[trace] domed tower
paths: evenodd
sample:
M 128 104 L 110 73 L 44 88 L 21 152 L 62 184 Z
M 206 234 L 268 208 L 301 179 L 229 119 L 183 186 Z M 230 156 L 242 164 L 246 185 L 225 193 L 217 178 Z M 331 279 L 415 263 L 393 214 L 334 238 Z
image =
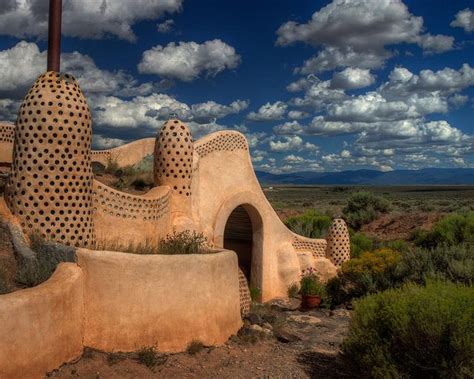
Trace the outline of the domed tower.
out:
M 165 185 L 170 186 L 172 190 L 171 211 L 176 216 L 191 216 L 191 187 L 192 175 L 193 153 L 193 142 L 191 134 L 187 126 L 177 119 L 172 119 L 165 122 L 156 138 L 154 154 L 154 182 L 155 186 Z
M 346 224 L 343 219 L 335 219 L 330 227 L 327 239 L 326 256 L 335 266 L 339 267 L 346 261 L 350 259 L 350 239 L 348 229 Z
M 16 125 L 12 168 L 5 196 L 8 205 L 13 214 L 18 216 L 25 231 L 39 230 L 45 238 L 73 246 L 92 246 L 94 242 L 92 215 L 92 184 L 93 176 L 91 168 L 91 115 L 84 96 L 75 79 L 70 75 L 49 70 L 38 78 L 26 96 L 19 111 Z

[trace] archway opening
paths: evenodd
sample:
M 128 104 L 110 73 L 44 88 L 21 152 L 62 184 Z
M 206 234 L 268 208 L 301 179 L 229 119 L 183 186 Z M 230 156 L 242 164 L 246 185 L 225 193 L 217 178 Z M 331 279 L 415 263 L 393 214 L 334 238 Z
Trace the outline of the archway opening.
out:
M 246 277 L 248 282 L 250 283 L 252 275 L 252 252 L 254 244 L 254 232 L 251 217 L 243 206 L 239 206 L 233 210 L 227 221 L 224 232 L 224 248 L 235 251 L 238 257 L 238 263 L 240 268 Z

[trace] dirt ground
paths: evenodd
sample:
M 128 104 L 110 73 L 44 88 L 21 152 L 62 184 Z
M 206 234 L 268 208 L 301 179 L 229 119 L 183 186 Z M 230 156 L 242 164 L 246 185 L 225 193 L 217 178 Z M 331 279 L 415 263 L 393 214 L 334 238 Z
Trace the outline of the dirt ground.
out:
M 138 361 L 137 354 L 108 354 L 88 349 L 79 361 L 64 365 L 59 369 L 49 374 L 50 377 L 59 378 L 221 378 L 345 378 L 351 377 L 345 368 L 339 355 L 339 347 L 347 331 L 350 318 L 349 311 L 342 309 L 334 311 L 320 310 L 306 312 L 294 311 L 286 311 L 271 309 L 272 317 L 279 317 L 278 330 L 260 332 L 261 328 L 258 324 L 270 327 L 260 316 L 255 325 L 246 320 L 246 325 L 238 336 L 234 336 L 222 347 L 205 347 L 195 354 L 185 353 L 164 355 L 160 358 L 165 361 L 151 369 Z M 247 336 L 256 329 L 259 337 L 256 342 Z
M 398 240 L 408 240 L 412 232 L 417 229 L 430 230 L 434 224 L 445 215 L 441 213 L 432 213 L 421 212 L 419 213 L 387 214 L 381 216 L 372 222 L 362 227 L 361 231 L 366 234 L 379 240 L 387 241 Z

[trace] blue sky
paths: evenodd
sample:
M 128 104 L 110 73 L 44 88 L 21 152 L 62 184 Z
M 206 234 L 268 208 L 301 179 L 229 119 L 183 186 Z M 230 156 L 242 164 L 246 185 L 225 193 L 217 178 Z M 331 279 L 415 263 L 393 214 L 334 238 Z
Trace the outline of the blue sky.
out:
M 173 113 L 189 124 L 195 138 L 220 129 L 238 129 L 248 137 L 256 169 L 277 173 L 300 171 L 332 171 L 367 168 L 382 170 L 431 167 L 474 167 L 474 8 L 471 1 L 417 0 L 252 1 L 162 0 L 64 0 L 62 70 L 75 75 L 87 96 L 93 115 L 94 144 L 96 148 L 106 148 L 144 137 L 154 136 L 161 125 Z M 41 0 L 4 0 L 0 5 L 0 119 L 14 121 L 22 97 L 46 64 L 47 1 Z

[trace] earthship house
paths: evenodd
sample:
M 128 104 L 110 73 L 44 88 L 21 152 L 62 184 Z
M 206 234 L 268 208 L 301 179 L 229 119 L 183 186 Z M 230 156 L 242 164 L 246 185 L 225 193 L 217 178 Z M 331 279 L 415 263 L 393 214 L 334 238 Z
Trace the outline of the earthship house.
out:
M 50 279 L 38 286 L 0 296 L 0 377 L 40 377 L 64 363 L 79 358 L 85 346 L 106 351 L 135 351 L 141 347 L 158 345 L 160 351 L 183 352 L 191 341 L 200 340 L 206 345 L 222 344 L 242 326 L 241 315 L 249 311 L 250 303 L 249 287 L 259 288 L 261 302 L 287 296 L 288 286 L 299 281 L 302 270 L 313 266 L 324 281 L 337 274 L 337 268 L 350 257 L 349 233 L 343 220 L 334 220 L 326 240 L 305 238 L 287 229 L 268 202 L 255 175 L 245 136 L 236 131 L 218 131 L 195 141 L 186 125 L 178 119 L 167 120 L 155 138 L 142 139 L 110 150 L 91 151 L 92 121 L 87 102 L 76 80 L 70 75 L 59 72 L 59 41 L 51 54 L 53 67 L 37 79 L 23 101 L 15 124 L 0 121 L 0 171 L 9 177 L 4 196 L 0 198 L 0 214 L 11 230 L 17 255 L 23 260 L 34 259 L 36 253 L 30 250 L 24 241 L 29 233 L 38 231 L 53 244 L 73 251 L 76 263 L 60 263 Z M 134 195 L 111 188 L 95 179 L 91 169 L 93 162 L 105 165 L 112 160 L 122 167 L 133 165 L 151 156 L 153 160 L 154 187 L 144 195 Z M 147 255 L 116 252 L 112 247 L 157 243 L 172 232 L 185 230 L 203 233 L 213 248 L 212 253 L 188 255 Z M 60 0 L 54 0 L 56 16 L 60 25 Z M 50 34 L 60 39 L 59 27 L 54 34 L 50 16 Z
M 194 338 L 210 345 L 223 343 L 241 327 L 241 314 L 248 312 L 250 304 L 249 287 L 259 288 L 261 302 L 287 296 L 288 286 L 299 281 L 302 269 L 314 267 L 324 281 L 336 274 L 337 268 L 351 256 L 347 225 L 340 218 L 334 221 L 326 239 L 310 239 L 293 233 L 281 221 L 267 200 L 255 175 L 245 136 L 236 131 L 218 131 L 195 141 L 186 125 L 176 118 L 166 121 L 156 137 L 139 140 L 110 150 L 91 151 L 92 121 L 87 103 L 75 79 L 70 75 L 49 71 L 39 77 L 24 99 L 15 124 L 0 123 L 0 168 L 9 175 L 4 199 L 0 199 L 0 212 L 4 218 L 27 234 L 38 229 L 46 239 L 76 248 L 76 263 L 61 263 L 51 278 L 40 286 L 0 296 L 0 342 L 0 358 L 0 377 L 20 372 L 35 377 L 55 368 L 62 363 L 80 356 L 84 346 L 110 351 L 133 351 L 139 346 L 151 346 L 158 342 L 162 351 L 182 351 Z M 95 250 L 97 246 L 115 246 L 158 242 L 171 232 L 190 230 L 203 233 L 214 250 L 214 254 L 155 256 Z M 135 164 L 152 155 L 155 187 L 143 195 L 134 195 L 116 190 L 94 179 L 91 166 L 93 162 L 105 165 L 112 160 L 122 167 Z M 22 344 L 15 341 L 24 341 L 34 359 L 25 362 Z

